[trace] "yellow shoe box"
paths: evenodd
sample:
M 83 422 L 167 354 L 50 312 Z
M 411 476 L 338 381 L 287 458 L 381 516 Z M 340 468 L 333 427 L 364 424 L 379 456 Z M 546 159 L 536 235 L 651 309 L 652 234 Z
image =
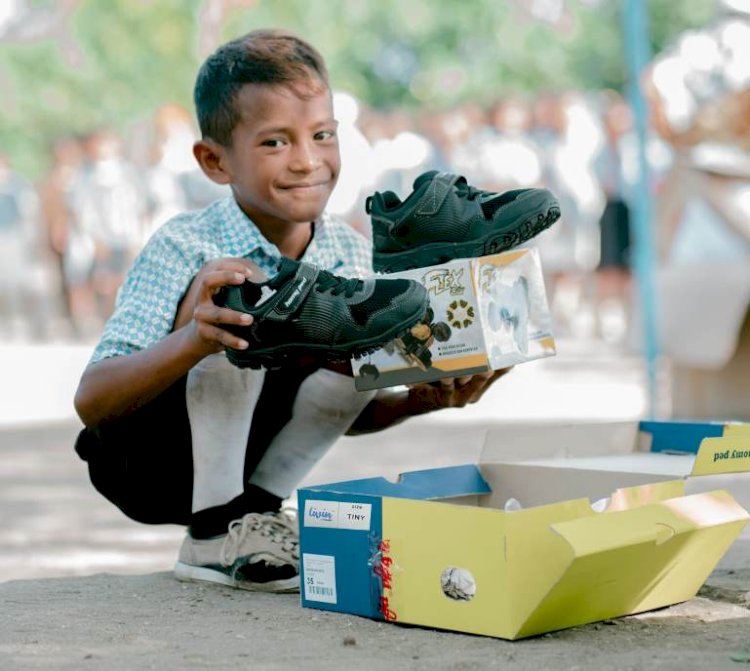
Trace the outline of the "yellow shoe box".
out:
M 606 424 L 575 427 L 530 424 L 526 443 L 531 455 L 546 454 L 552 445 L 576 439 L 563 450 L 583 456 L 504 461 L 508 448 L 499 430 L 489 434 L 479 463 L 403 474 L 398 482 L 375 478 L 303 488 L 299 491 L 302 605 L 403 623 L 513 639 L 671 605 L 693 597 L 746 524 L 750 515 L 737 500 L 750 504 L 750 425 L 692 424 L 687 429 L 678 422 L 633 422 L 631 426 L 612 424 L 615 443 L 631 436 L 630 452 L 608 442 Z

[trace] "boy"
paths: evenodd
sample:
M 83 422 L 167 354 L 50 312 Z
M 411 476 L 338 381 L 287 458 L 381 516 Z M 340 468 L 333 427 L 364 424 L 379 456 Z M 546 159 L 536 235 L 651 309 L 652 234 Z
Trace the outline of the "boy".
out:
M 156 232 L 130 270 L 113 313 L 83 375 L 74 402 L 84 425 L 75 449 L 88 462 L 93 485 L 132 518 L 147 523 L 175 523 L 189 525 L 175 570 L 179 579 L 212 581 L 246 589 L 282 592 L 298 590 L 298 540 L 295 521 L 278 510 L 310 467 L 340 435 L 382 429 L 408 416 L 475 401 L 502 372 L 378 395 L 354 392 L 349 365 L 320 367 L 308 362 L 276 372 L 231 366 L 223 350 L 246 350 L 250 343 L 229 331 L 252 325 L 252 316 L 217 306 L 212 298 L 224 287 L 274 275 L 283 257 L 312 263 L 346 276 L 363 277 L 371 274 L 371 245 L 353 229 L 326 216 L 324 210 L 339 173 L 339 154 L 326 69 L 320 54 L 298 37 L 282 31 L 254 31 L 219 48 L 200 68 L 195 87 L 195 101 L 202 138 L 194 145 L 194 156 L 209 179 L 231 187 L 232 196 L 203 210 L 179 215 Z

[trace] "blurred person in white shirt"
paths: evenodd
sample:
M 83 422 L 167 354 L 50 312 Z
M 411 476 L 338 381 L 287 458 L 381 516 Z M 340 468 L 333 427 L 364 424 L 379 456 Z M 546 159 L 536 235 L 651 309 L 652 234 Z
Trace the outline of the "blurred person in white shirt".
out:
M 71 187 L 70 202 L 72 226 L 67 237 L 65 260 L 65 272 L 71 298 L 72 316 L 80 335 L 86 336 L 94 333 L 112 312 L 117 291 L 131 262 L 142 246 L 147 202 L 144 186 L 135 167 L 123 156 L 121 138 L 111 130 L 101 130 L 92 133 L 84 139 L 85 160 Z
M 346 221 L 360 232 L 369 237 L 371 233 L 368 219 L 364 206 L 366 197 L 375 189 L 377 172 L 375 153 L 368 139 L 357 125 L 360 117 L 361 104 L 353 95 L 337 90 L 333 95 L 334 116 L 338 123 L 337 133 L 342 161 L 342 166 L 337 183 L 328 202 L 328 210 Z
M 542 165 L 539 148 L 529 134 L 532 122 L 531 110 L 526 100 L 514 96 L 497 102 L 491 113 L 492 126 L 487 138 L 478 149 L 482 175 L 483 188 L 497 192 L 523 188 L 532 188 L 540 186 L 542 175 Z
M 29 311 L 33 311 L 35 302 L 32 298 L 33 290 L 34 271 L 38 266 L 39 237 L 38 204 L 36 193 L 31 183 L 12 168 L 9 157 L 0 152 L 0 276 L 3 286 L 3 291 L 0 297 L 0 323 L 3 327 L 1 335 L 12 338 L 34 335 L 40 328 L 39 324 L 31 324 L 27 318 Z

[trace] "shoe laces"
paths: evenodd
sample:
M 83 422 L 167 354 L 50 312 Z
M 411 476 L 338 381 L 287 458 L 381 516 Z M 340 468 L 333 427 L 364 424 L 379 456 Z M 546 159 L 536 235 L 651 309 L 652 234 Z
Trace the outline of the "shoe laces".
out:
M 322 293 L 328 290 L 334 295 L 339 295 L 343 293 L 346 297 L 351 297 L 363 286 L 363 281 L 356 278 L 346 278 L 334 275 L 325 271 L 321 270 L 318 276 L 316 290 Z
M 249 513 L 240 518 L 231 522 L 228 528 L 227 536 L 221 548 L 220 557 L 223 565 L 230 566 L 238 558 L 240 550 L 249 533 L 255 532 L 279 545 L 284 552 L 288 553 L 295 559 L 299 559 L 299 542 L 296 525 L 293 519 L 285 513 Z
M 483 190 L 473 187 L 466 182 L 465 178 L 461 177 L 455 184 L 456 190 L 459 196 L 465 197 L 469 200 L 475 200 L 479 196 L 487 192 Z

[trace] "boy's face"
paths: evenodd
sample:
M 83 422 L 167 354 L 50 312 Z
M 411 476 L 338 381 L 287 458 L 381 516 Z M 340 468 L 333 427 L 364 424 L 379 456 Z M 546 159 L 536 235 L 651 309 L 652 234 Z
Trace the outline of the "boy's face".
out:
M 232 132 L 232 146 L 223 148 L 223 166 L 239 205 L 261 229 L 289 224 L 308 223 L 316 219 L 323 211 L 335 185 L 340 171 L 340 156 L 330 90 L 321 84 L 316 92 L 301 98 L 290 86 L 251 84 L 241 89 L 236 102 L 242 119 Z

